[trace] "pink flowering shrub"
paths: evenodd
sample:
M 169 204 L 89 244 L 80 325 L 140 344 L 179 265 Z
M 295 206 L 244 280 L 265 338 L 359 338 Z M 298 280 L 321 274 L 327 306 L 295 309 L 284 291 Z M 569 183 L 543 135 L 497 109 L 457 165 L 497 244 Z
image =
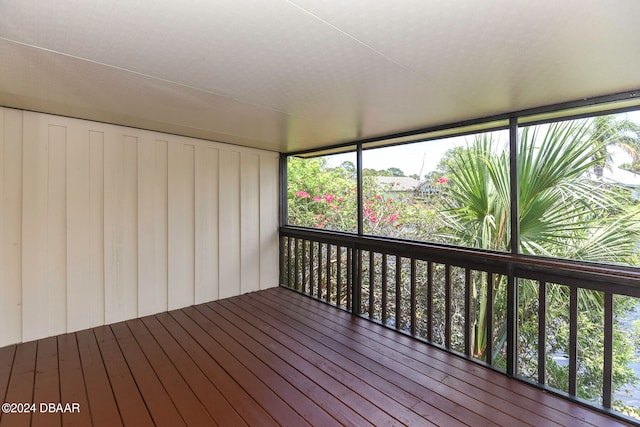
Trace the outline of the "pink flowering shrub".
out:
M 357 202 L 358 190 L 355 178 L 339 168 L 327 168 L 323 158 L 304 159 L 290 158 L 288 170 L 288 223 L 294 225 L 332 230 L 352 232 L 357 232 Z M 432 233 L 435 214 L 434 208 L 415 202 L 411 192 L 407 193 L 394 192 L 391 186 L 378 183 L 374 177 L 365 175 L 363 179 L 363 227 L 366 234 L 414 239 L 423 239 L 426 233 Z

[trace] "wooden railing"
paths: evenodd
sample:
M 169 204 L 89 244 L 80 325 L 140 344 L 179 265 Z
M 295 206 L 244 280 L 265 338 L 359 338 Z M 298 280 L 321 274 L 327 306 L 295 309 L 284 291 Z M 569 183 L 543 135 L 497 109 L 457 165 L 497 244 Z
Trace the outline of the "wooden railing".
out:
M 280 231 L 280 283 L 301 292 L 484 364 L 567 397 L 617 415 L 612 411 L 613 345 L 616 319 L 613 308 L 618 298 L 640 298 L 640 273 L 634 268 L 608 266 L 460 248 L 283 226 Z M 601 369 L 602 391 L 600 398 L 580 399 L 579 388 L 584 369 L 578 344 L 581 333 L 594 334 L 593 328 L 579 327 L 589 313 L 589 303 L 597 304 L 603 314 L 596 322 L 603 358 Z M 558 388 L 549 388 L 548 361 L 552 355 L 547 352 L 552 340 L 566 340 L 566 384 Z M 557 332 L 558 321 L 566 323 L 567 337 L 549 336 L 550 321 Z M 552 319 L 549 312 L 550 301 L 568 301 L 567 307 L 554 307 Z M 529 313 L 529 329 L 520 331 L 523 313 Z M 531 331 L 532 318 L 537 330 Z

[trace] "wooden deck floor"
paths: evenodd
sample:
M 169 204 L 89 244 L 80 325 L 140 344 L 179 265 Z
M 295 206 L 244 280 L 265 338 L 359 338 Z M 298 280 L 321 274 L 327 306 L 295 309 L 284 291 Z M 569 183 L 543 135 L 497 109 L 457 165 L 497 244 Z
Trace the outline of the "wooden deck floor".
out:
M 191 426 L 346 425 L 465 425 L 478 426 L 501 425 L 590 425 L 599 426 L 624 424 L 484 368 L 288 290 L 278 288 L 144 318 L 0 349 L 0 394 L 3 402 L 36 403 L 36 412 L 0 414 L 0 426 L 89 425 L 103 426 L 187 425 Z M 42 413 L 40 403 L 79 403 L 80 413 Z

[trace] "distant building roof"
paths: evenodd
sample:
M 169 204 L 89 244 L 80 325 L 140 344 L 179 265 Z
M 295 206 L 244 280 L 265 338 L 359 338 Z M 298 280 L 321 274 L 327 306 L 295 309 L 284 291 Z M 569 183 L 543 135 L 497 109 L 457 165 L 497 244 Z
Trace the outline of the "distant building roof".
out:
M 603 168 L 603 174 L 602 178 L 604 182 L 609 182 L 628 187 L 640 187 L 640 174 L 636 174 L 632 172 L 615 167 L 611 169 L 607 168 Z
M 381 176 L 375 177 L 377 184 L 389 185 L 391 186 L 390 191 L 412 191 L 416 189 L 420 183 L 420 181 L 414 178 L 410 177 Z

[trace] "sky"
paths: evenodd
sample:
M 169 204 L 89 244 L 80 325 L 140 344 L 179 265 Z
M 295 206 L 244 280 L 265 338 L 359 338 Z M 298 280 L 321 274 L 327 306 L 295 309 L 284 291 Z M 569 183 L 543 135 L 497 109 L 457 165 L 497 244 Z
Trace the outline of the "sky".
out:
M 423 176 L 436 168 L 440 160 L 447 150 L 456 146 L 464 146 L 467 142 L 471 142 L 474 135 L 463 137 L 457 137 L 402 145 L 380 149 L 367 150 L 363 151 L 363 168 L 380 170 L 395 167 L 399 168 L 407 175 L 417 174 Z M 346 161 L 356 162 L 356 154 L 352 152 L 327 157 L 329 166 L 335 167 Z M 612 152 L 614 165 L 626 162 L 630 162 L 631 158 L 621 150 L 614 148 Z M 626 118 L 640 124 L 640 111 L 619 114 L 620 118 Z M 508 136 L 508 130 L 496 132 L 500 133 L 500 137 L 506 143 Z

